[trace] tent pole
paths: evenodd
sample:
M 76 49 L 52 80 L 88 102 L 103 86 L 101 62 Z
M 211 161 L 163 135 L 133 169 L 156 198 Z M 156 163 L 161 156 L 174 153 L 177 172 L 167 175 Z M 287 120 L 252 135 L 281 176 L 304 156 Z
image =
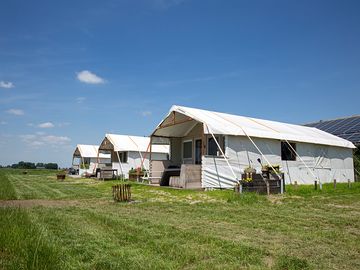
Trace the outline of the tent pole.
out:
M 128 136 L 130 140 L 134 143 L 138 151 L 141 158 L 141 160 L 143 160 L 143 156 L 142 155 L 139 147 L 135 142 L 130 136 Z M 142 161 L 140 165 L 143 166 Z M 144 167 L 146 170 L 148 169 L 144 166 Z M 141 168 L 142 170 L 142 167 Z
M 238 181 L 238 179 L 229 162 L 222 149 L 221 148 L 214 135 L 210 130 L 206 124 L 205 125 L 208 131 L 212 136 L 212 137 L 214 140 L 217 146 L 225 160 L 231 171 L 236 181 Z M 221 185 L 219 181 L 219 183 L 221 189 Z
M 148 145 L 145 153 L 143 157 L 142 158 L 141 162 L 141 166 L 142 168 L 147 154 L 149 150 L 151 142 L 151 138 L 150 136 L 150 141 Z
M 117 156 L 121 171 L 122 176 L 124 177 L 124 174 L 121 161 L 119 156 L 119 152 L 117 150 L 116 152 Z

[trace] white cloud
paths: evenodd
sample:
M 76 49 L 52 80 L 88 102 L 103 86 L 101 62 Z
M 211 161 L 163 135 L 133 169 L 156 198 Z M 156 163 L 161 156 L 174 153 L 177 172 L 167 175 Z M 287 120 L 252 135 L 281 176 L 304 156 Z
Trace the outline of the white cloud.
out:
M 10 114 L 18 116 L 24 115 L 24 111 L 20 109 L 10 109 L 6 111 L 9 115 Z
M 152 112 L 150 111 L 142 111 L 141 114 L 143 117 L 151 116 L 152 114 Z
M 35 147 L 44 146 L 50 146 L 54 147 L 67 145 L 71 140 L 69 137 L 65 136 L 45 135 L 45 133 L 35 133 L 37 134 L 32 134 L 20 135 L 20 139 L 25 143 L 28 145 Z
M 68 137 L 66 136 L 62 136 L 46 135 L 48 136 L 43 136 L 42 139 L 45 143 L 52 144 L 58 144 L 62 145 L 67 143 L 71 141 L 72 140 Z
M 86 99 L 86 97 L 78 97 L 77 99 L 76 97 L 76 102 L 79 104 L 83 103 Z
M 6 125 L 8 123 L 5 121 L 0 121 L 0 125 Z
M 11 82 L 0 81 L 0 88 L 4 88 L 8 89 L 13 88 L 15 87 L 13 83 Z
M 89 84 L 100 84 L 105 83 L 105 80 L 102 78 L 91 72 L 87 70 L 83 70 L 77 74 L 77 79 L 82 82 Z
M 37 126 L 40 128 L 53 128 L 55 125 L 53 123 L 49 122 L 45 122 L 40 124 Z

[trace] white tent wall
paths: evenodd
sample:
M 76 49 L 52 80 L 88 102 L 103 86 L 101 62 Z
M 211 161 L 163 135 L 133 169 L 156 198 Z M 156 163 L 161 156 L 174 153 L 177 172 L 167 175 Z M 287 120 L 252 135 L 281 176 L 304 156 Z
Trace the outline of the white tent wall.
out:
M 260 158 L 263 164 L 267 164 L 264 159 L 247 137 L 237 136 L 225 136 L 225 154 L 235 174 L 240 181 L 241 177 L 241 174 L 245 168 L 250 166 L 257 169 L 259 171 L 261 170 L 261 166 L 257 159 Z M 202 161 L 202 188 L 231 188 L 235 185 L 236 180 L 227 163 L 223 157 L 203 156 Z M 280 148 L 280 142 L 275 140 L 253 138 L 255 143 L 271 164 L 281 164 L 281 159 L 278 153 Z
M 121 167 L 119 163 L 120 162 L 112 162 L 112 167 L 113 169 L 117 169 L 119 175 L 122 174 L 123 174 L 125 178 L 128 178 L 129 176 L 129 170 L 131 170 L 131 168 L 136 169 L 136 168 L 141 166 L 142 159 L 140 154 L 139 152 L 131 151 L 129 151 L 128 154 L 127 162 L 125 163 L 121 163 Z M 142 165 L 146 168 L 148 168 L 149 164 L 149 161 L 147 157 L 144 161 L 144 165 Z M 143 155 L 146 153 L 141 153 Z
M 149 153 L 144 152 L 138 153 L 140 152 L 130 151 L 128 153 L 128 158 L 126 163 L 121 163 L 121 167 L 119 163 L 120 162 L 112 162 L 112 167 L 113 169 L 117 169 L 119 175 L 124 173 L 124 177 L 127 178 L 129 177 L 129 171 L 131 168 L 135 169 L 141 166 L 142 158 L 144 158 L 143 167 L 145 167 L 145 169 L 149 169 Z M 163 153 L 152 153 L 152 160 L 167 160 L 167 154 Z
M 312 184 L 315 180 L 308 168 L 312 170 L 315 176 L 323 183 L 330 182 L 335 179 L 340 182 L 354 181 L 352 154 L 352 149 L 333 146 L 329 146 L 303 143 L 296 143 L 296 151 L 304 162 L 298 159 L 295 161 L 282 161 L 281 165 L 285 175 L 286 184 L 293 183 L 296 181 L 300 184 Z
M 334 179 L 340 182 L 354 181 L 354 173 L 352 155 L 352 149 L 332 146 L 328 146 L 303 143 L 296 143 L 296 151 L 304 162 L 304 164 L 298 157 L 296 161 L 281 161 L 281 142 L 277 140 L 256 138 L 252 138 L 255 143 L 271 164 L 279 164 L 285 176 L 285 181 L 287 185 L 296 181 L 300 184 L 313 184 L 315 179 L 308 168 L 310 168 L 322 183 L 330 182 Z M 267 164 L 264 159 L 247 137 L 239 136 L 225 136 L 225 154 L 230 164 L 238 179 L 241 179 L 241 173 L 246 167 L 250 166 L 261 172 L 261 164 L 256 160 L 260 158 L 263 165 Z M 202 188 L 232 188 L 236 182 L 232 173 L 224 158 L 220 157 L 203 156 L 202 163 Z

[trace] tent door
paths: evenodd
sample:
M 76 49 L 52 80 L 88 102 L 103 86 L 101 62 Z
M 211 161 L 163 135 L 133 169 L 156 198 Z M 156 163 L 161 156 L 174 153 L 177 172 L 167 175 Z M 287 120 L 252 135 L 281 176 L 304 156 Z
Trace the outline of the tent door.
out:
M 202 152 L 201 154 L 202 146 L 202 141 L 201 139 L 197 139 L 196 141 L 195 139 L 195 164 L 201 164 L 201 158 Z

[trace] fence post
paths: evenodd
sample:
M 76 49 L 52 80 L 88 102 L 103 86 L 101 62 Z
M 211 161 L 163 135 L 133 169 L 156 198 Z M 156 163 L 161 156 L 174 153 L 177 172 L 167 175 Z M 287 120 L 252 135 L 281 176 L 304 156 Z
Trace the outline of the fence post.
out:
M 348 181 L 348 188 L 351 188 L 351 182 L 349 178 Z
M 332 180 L 334 181 L 334 189 L 336 189 L 336 183 L 337 185 L 336 179 Z
M 314 187 L 316 191 L 317 189 L 317 181 L 315 179 L 314 183 Z

